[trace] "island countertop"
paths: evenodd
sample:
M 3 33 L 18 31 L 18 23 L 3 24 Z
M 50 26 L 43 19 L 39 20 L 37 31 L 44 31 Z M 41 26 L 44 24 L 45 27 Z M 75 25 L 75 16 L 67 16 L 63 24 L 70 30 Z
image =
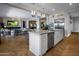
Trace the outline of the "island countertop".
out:
M 32 30 L 28 32 L 30 32 L 40 34 L 44 34 L 53 32 L 62 30 L 64 29 L 56 29 L 52 31 L 48 30 Z
M 43 30 L 33 30 L 29 32 L 34 33 L 41 34 L 45 34 L 50 33 L 55 31 Z

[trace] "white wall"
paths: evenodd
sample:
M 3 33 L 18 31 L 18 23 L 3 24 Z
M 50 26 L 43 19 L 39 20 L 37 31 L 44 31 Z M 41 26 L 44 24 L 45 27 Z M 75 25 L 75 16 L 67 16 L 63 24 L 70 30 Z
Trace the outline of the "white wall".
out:
M 77 12 L 72 12 L 71 15 L 73 17 L 79 17 L 79 11 L 75 11 Z
M 72 12 L 71 15 L 73 18 L 73 32 L 79 32 L 79 26 L 78 28 L 79 24 L 79 11 L 74 11 L 76 12 Z
M 71 33 L 73 28 L 73 23 L 70 23 L 70 19 L 71 20 L 68 13 L 66 13 L 64 14 L 65 18 L 65 35 L 66 37 L 70 36 Z
M 73 18 L 73 32 L 79 32 L 79 17 L 75 17 L 77 18 Z

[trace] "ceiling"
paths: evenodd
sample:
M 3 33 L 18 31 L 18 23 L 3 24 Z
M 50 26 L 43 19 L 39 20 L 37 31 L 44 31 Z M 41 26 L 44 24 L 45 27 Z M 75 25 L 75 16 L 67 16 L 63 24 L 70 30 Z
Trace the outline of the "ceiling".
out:
M 9 5 L 15 6 L 23 9 L 31 11 L 32 10 L 38 11 L 46 14 L 53 14 L 51 15 L 58 13 L 69 12 L 70 13 L 74 12 L 79 11 L 79 3 L 72 3 L 72 5 L 69 5 L 69 3 L 10 3 Z

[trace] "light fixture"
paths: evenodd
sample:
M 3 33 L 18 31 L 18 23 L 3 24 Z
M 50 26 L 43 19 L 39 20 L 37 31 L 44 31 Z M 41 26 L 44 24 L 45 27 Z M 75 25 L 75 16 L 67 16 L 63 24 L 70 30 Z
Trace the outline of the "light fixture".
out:
M 42 18 L 47 16 L 44 14 L 41 15 Z
M 52 11 L 55 11 L 57 9 L 53 8 Z
M 31 12 L 32 15 L 35 15 L 36 12 L 33 10 Z
M 69 3 L 69 5 L 72 5 L 72 3 Z

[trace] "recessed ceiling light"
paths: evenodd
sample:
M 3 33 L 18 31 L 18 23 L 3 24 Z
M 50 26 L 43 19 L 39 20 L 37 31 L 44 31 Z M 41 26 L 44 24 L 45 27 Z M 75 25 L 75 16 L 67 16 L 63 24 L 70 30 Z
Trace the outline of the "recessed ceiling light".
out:
M 53 8 L 52 11 L 55 11 L 57 9 Z
M 72 5 L 72 3 L 69 3 L 69 5 Z

